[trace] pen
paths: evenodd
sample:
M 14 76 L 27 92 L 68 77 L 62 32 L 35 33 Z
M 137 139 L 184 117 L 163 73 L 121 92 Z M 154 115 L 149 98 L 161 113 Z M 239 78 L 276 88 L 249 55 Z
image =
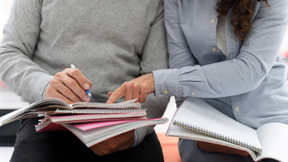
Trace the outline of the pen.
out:
M 92 99 L 92 95 L 90 91 L 89 90 L 85 90 L 86 94 Z M 75 65 L 71 64 L 71 68 L 76 68 Z

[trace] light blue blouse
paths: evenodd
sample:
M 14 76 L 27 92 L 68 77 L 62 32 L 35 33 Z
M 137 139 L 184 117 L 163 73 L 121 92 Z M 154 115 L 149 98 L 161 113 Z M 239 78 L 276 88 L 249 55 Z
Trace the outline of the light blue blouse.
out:
M 253 128 L 256 128 L 265 123 L 275 121 L 288 124 L 288 94 L 287 73 L 285 67 L 278 54 L 281 44 L 287 28 L 288 20 L 288 0 L 268 0 L 271 7 L 267 7 L 265 3 L 254 0 L 254 9 L 253 22 L 250 34 L 243 44 L 237 39 L 234 33 L 234 29 L 230 23 L 233 16 L 231 9 L 227 16 L 225 28 L 226 32 L 227 56 L 223 55 L 217 47 L 216 40 L 217 13 L 215 9 L 216 0 L 165 0 L 165 22 L 167 33 L 170 69 L 154 71 L 155 87 L 155 94 L 158 96 L 175 96 L 180 103 L 184 96 L 193 96 L 203 98 L 210 104 L 222 112 L 240 122 Z

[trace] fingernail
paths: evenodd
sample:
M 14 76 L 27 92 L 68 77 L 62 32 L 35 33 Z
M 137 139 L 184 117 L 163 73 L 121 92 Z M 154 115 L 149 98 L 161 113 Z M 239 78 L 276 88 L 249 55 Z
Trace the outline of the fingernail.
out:
M 84 83 L 84 89 L 87 90 L 91 87 L 86 83 Z
M 84 98 L 84 102 L 85 101 L 89 102 L 90 100 L 90 98 L 87 94 Z

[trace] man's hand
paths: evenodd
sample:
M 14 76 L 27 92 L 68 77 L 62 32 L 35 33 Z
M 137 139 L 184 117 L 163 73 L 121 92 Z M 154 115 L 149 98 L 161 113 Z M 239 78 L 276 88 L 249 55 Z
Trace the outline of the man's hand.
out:
M 198 147 L 202 150 L 208 152 L 215 152 L 227 154 L 235 154 L 243 156 L 247 156 L 250 154 L 244 151 L 239 150 L 224 146 L 220 145 L 214 144 L 198 141 L 197 144 Z
M 104 141 L 95 145 L 91 147 L 90 147 L 96 155 L 102 156 L 113 153 L 119 151 L 124 150 L 129 148 L 133 145 L 134 141 L 134 131 L 136 130 L 131 130 L 133 131 L 130 131 L 112 138 Z
M 89 102 L 90 100 L 89 96 L 86 94 L 85 90 L 88 90 L 92 85 L 92 83 L 86 78 L 84 76 L 80 70 L 73 68 L 68 68 L 61 72 L 58 72 L 50 82 L 44 94 L 45 99 L 46 98 L 59 98 L 63 100 L 69 104 L 76 102 L 82 102 L 84 101 Z
M 135 102 L 141 102 L 141 103 L 145 102 L 148 95 L 149 94 L 154 92 L 155 90 L 154 80 L 153 73 L 148 74 L 144 75 L 130 81 L 125 82 L 118 88 L 113 92 L 109 92 L 108 95 L 110 96 L 106 103 L 113 103 L 119 99 L 120 98 L 124 96 L 126 101 L 129 100 L 136 99 L 137 97 L 137 101 Z

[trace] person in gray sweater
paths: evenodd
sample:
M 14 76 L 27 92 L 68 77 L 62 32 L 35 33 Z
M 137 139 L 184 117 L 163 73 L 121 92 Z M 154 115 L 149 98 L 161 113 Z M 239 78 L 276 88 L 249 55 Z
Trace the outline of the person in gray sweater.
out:
M 89 1 L 67 0 L 15 0 L 12 7 L 9 18 L 4 28 L 3 40 L 0 45 L 0 78 L 7 86 L 26 101 L 30 103 L 46 98 L 60 98 L 69 103 L 81 101 L 90 101 L 84 90 L 90 89 L 93 97 L 91 101 L 104 102 L 109 98 L 108 93 L 114 90 L 125 82 L 156 70 L 168 68 L 168 60 L 166 40 L 163 19 L 163 0 L 109 0 L 103 1 L 99 0 Z M 61 131 L 36 133 L 34 127 L 39 118 L 21 120 L 21 126 L 18 132 L 12 157 L 10 162 L 23 161 L 86 161 L 163 161 L 162 149 L 152 126 L 140 128 L 123 134 L 88 148 L 76 137 L 68 131 Z M 142 104 L 142 108 L 147 108 L 148 118 L 154 118 L 163 116 L 169 98 L 158 98 L 153 94 L 148 96 L 147 101 Z M 78 68 L 69 68 L 72 63 Z

